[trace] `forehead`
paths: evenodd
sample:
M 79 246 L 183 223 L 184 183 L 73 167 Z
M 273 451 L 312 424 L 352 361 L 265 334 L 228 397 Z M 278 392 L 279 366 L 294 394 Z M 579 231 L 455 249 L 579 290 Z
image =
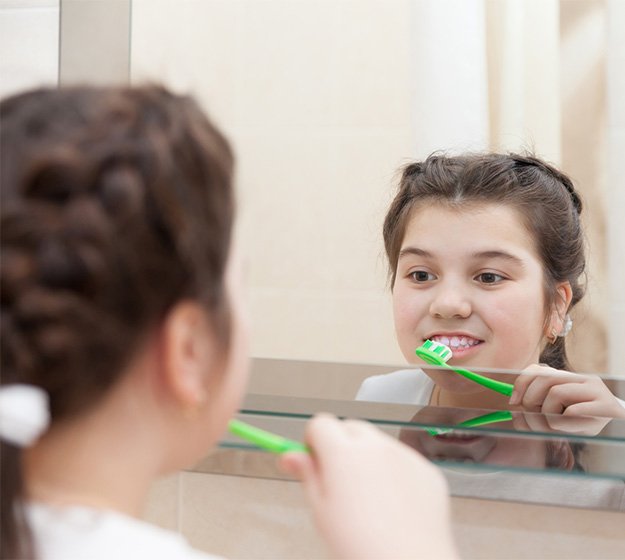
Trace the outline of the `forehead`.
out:
M 419 205 L 411 211 L 401 245 L 403 247 L 415 244 L 424 249 L 436 253 L 438 248 L 477 251 L 499 249 L 514 250 L 539 258 L 535 242 L 526 225 L 520 212 L 512 206 L 499 204 L 479 204 L 473 203 L 460 206 L 449 206 L 430 204 Z

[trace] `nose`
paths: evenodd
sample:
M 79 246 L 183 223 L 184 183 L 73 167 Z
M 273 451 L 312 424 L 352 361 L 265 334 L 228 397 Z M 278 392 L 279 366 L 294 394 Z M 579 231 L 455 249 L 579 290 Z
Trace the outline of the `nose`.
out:
M 461 318 L 466 318 L 470 316 L 472 311 L 472 307 L 469 296 L 461 287 L 454 283 L 442 284 L 441 282 L 434 292 L 429 311 L 432 317 L 444 319 Z

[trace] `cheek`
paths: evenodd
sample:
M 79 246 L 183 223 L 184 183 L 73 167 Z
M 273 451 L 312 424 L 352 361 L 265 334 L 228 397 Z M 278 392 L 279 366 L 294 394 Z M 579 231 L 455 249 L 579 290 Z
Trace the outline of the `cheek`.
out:
M 414 353 L 416 347 L 420 345 L 420 341 L 417 341 L 416 334 L 417 326 L 421 315 L 415 304 L 415 298 L 407 298 L 405 291 L 397 290 L 393 294 L 393 315 L 396 338 L 399 346 L 406 360 L 410 363 L 415 363 L 419 361 Z
M 523 339 L 532 338 L 535 332 L 542 332 L 544 318 L 542 297 L 533 297 L 526 292 L 520 290 L 516 293 L 509 294 L 495 301 L 491 301 L 485 309 L 490 322 L 497 330 L 512 337 L 516 336 Z
M 394 289 L 392 300 L 394 321 L 397 330 L 409 328 L 413 328 L 423 316 L 423 308 L 424 304 L 422 296 L 420 297 L 411 290 L 401 286 Z

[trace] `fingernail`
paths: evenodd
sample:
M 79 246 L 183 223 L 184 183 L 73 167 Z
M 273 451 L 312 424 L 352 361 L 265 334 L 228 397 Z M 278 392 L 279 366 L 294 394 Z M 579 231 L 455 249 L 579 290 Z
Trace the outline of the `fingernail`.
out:
M 514 405 L 518 404 L 518 402 L 519 396 L 517 392 L 513 390 L 513 391 L 510 397 L 509 403 L 510 405 Z

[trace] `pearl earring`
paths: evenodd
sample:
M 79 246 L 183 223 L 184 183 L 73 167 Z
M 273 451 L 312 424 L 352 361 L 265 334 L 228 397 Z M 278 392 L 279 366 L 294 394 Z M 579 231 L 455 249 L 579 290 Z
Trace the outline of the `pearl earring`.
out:
M 557 336 L 562 337 L 566 337 L 569 333 L 571 330 L 573 325 L 573 321 L 568 313 L 565 317 L 564 323 L 562 328 L 560 332 Z

